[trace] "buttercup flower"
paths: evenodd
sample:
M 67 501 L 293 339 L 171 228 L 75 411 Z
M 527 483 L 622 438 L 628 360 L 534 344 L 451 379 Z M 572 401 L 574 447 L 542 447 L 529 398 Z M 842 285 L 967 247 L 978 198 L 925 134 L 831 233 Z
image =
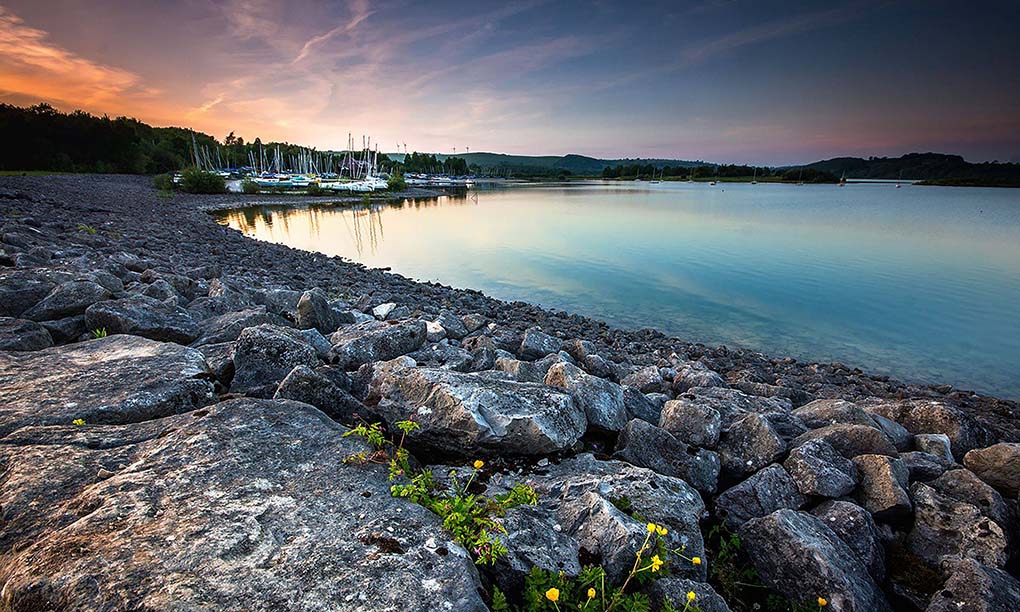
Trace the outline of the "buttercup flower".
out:
M 692 564 L 695 565 L 700 565 L 702 562 L 701 558 L 696 556 L 691 559 Z
M 659 570 L 664 563 L 657 554 L 650 558 L 651 563 L 650 567 L 653 572 L 659 571 Z
M 655 532 L 657 528 L 657 524 L 651 522 L 647 524 L 647 530 L 650 534 L 651 533 Z
M 74 419 L 71 423 L 76 426 L 81 426 L 85 425 L 85 421 L 83 419 L 79 418 L 78 419 Z
M 824 607 L 827 606 L 828 602 L 826 598 L 822 597 L 818 597 L 817 602 L 820 607 Z
M 666 528 L 662 526 L 658 525 L 656 527 L 656 533 L 660 536 L 665 536 L 668 532 Z
M 596 590 L 593 588 L 589 588 L 587 592 L 588 599 L 594 599 L 596 595 Z
M 474 468 L 477 469 L 481 469 L 484 465 L 484 461 L 480 460 L 475 460 L 473 464 Z
M 555 588 L 551 588 L 546 591 L 545 595 L 547 599 L 553 602 L 557 602 L 559 598 L 559 590 Z
M 695 592 L 691 591 L 689 591 L 686 596 L 688 601 L 693 601 L 695 600 L 697 596 Z

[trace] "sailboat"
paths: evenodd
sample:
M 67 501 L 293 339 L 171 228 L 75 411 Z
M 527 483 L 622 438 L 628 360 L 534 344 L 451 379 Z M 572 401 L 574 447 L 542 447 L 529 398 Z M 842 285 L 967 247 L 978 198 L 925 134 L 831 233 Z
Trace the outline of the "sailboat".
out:
M 846 183 L 845 171 L 844 171 L 839 182 L 839 187 L 843 187 L 847 184 Z
M 751 183 L 753 185 L 757 184 L 756 177 L 756 173 L 757 169 L 755 167 L 753 177 Z
M 657 184 L 661 182 L 661 180 L 656 180 L 655 175 L 655 169 L 653 168 L 652 178 L 650 182 L 652 184 Z M 660 177 L 661 179 L 661 174 Z
M 896 189 L 901 188 L 901 186 L 900 182 L 897 182 L 895 186 Z M 899 174 L 899 181 L 902 181 L 902 169 Z

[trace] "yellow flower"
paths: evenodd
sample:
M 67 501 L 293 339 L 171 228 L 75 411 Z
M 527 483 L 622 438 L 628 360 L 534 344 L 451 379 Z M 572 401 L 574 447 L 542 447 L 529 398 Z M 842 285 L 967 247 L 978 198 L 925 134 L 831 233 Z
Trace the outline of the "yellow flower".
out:
M 83 419 L 79 418 L 78 419 L 74 419 L 71 423 L 76 426 L 81 426 L 85 425 L 85 421 Z
M 659 570 L 664 563 L 657 554 L 650 558 L 651 563 L 650 567 L 653 572 L 659 571 Z
M 665 536 L 668 532 L 666 528 L 661 526 L 656 525 L 656 533 L 660 536 Z
M 589 588 L 587 592 L 588 599 L 594 599 L 596 595 L 596 590 L 593 588 Z
M 696 556 L 691 559 L 692 564 L 695 565 L 701 565 L 702 561 L 701 558 Z
M 818 597 L 817 601 L 819 606 L 823 607 L 827 606 L 828 602 L 826 598 L 822 597 Z
M 651 522 L 647 524 L 647 530 L 650 534 L 651 533 L 655 532 L 657 528 L 657 524 Z
M 545 595 L 547 599 L 553 602 L 557 602 L 559 598 L 560 591 L 555 588 L 551 588 L 546 591 Z
M 697 596 L 695 592 L 691 591 L 690 590 L 687 594 L 687 600 L 689 601 L 693 601 L 695 600 Z
M 480 460 L 475 460 L 473 464 L 474 467 L 477 471 L 477 469 L 481 469 L 484 465 L 484 461 Z

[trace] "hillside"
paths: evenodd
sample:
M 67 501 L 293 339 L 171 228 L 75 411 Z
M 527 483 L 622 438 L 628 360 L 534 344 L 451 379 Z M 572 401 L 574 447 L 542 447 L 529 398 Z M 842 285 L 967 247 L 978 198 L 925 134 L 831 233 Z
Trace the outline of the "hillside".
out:
M 601 159 L 573 154 L 561 156 L 532 156 L 479 152 L 475 153 L 456 154 L 456 157 L 463 158 L 470 167 L 475 165 L 485 170 L 505 170 L 525 174 L 535 173 L 540 174 L 552 174 L 563 171 L 576 175 L 599 175 L 607 167 L 621 165 L 650 164 L 658 168 L 666 166 L 677 167 L 695 167 L 705 165 L 715 165 L 708 162 L 700 161 L 665 159 Z M 403 154 L 388 153 L 389 158 L 396 160 L 403 160 Z M 437 154 L 437 158 L 441 161 L 455 155 Z
M 830 172 L 837 176 L 858 179 L 920 180 L 933 183 L 954 184 L 1020 185 L 1020 164 L 1010 163 L 970 163 L 960 156 L 935 153 L 911 153 L 897 158 L 879 157 L 862 158 L 842 157 L 806 164 L 803 168 Z

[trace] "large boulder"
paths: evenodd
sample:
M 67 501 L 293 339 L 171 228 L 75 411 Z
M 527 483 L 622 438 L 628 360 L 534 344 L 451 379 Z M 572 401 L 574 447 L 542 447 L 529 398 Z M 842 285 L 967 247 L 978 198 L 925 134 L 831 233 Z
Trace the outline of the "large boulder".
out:
M 108 334 L 131 334 L 157 340 L 188 344 L 199 336 L 199 327 L 186 309 L 137 294 L 120 299 L 100 301 L 90 306 L 85 312 L 85 322 L 89 330 L 105 329 Z
M 1008 612 L 1020 610 L 1020 581 L 1004 571 L 983 565 L 972 559 L 948 561 L 943 569 L 951 575 L 943 586 L 932 598 L 925 612 Z
M 282 380 L 297 366 L 314 367 L 320 363 L 317 352 L 297 329 L 264 324 L 242 330 L 234 346 L 233 359 L 235 372 L 231 388 L 233 392 L 270 396 Z
M 914 483 L 910 491 L 914 506 L 914 523 L 907 539 L 907 549 L 931 568 L 936 570 L 940 568 L 944 557 L 957 558 L 970 558 L 990 567 L 1003 568 L 1008 558 L 1008 542 L 1002 527 L 982 514 L 976 506 L 941 494 L 933 488 L 923 483 Z
M 59 319 L 84 313 L 88 307 L 97 302 L 111 298 L 112 294 L 104 286 L 89 280 L 76 280 L 56 286 L 48 295 L 24 313 L 25 318 L 37 321 L 43 321 Z
M 667 610 L 681 611 L 685 608 L 702 612 L 732 612 L 725 601 L 709 584 L 688 579 L 668 576 L 651 581 L 643 590 L 650 600 L 651 610 L 655 612 L 661 612 Z M 688 593 L 695 593 L 693 603 L 688 600 Z M 672 608 L 664 607 L 667 601 Z
M 61 282 L 71 281 L 71 276 L 67 274 L 56 274 L 34 270 L 12 270 L 0 274 L 0 316 L 19 317 L 27 310 L 44 298 Z
M 853 463 L 838 453 L 825 440 L 817 439 L 808 442 L 792 450 L 783 465 L 796 483 L 800 492 L 806 495 L 833 498 L 841 497 L 850 494 L 857 485 L 858 477 Z
M 375 368 L 365 402 L 381 417 L 391 424 L 413 415 L 422 428 L 408 437 L 414 444 L 459 456 L 486 453 L 529 455 L 553 453 L 572 447 L 586 430 L 585 413 L 566 392 L 545 385 L 512 381 L 495 372 L 461 373 L 443 369 L 408 367 L 404 357 L 385 367 Z
M 726 387 L 725 381 L 721 375 L 710 369 L 703 363 L 699 361 L 687 361 L 678 367 L 671 386 L 674 392 L 679 394 L 698 387 Z
M 617 438 L 614 457 L 635 465 L 648 468 L 665 475 L 681 478 L 703 493 L 710 494 L 715 493 L 720 467 L 720 461 L 717 454 L 708 450 L 693 448 L 676 438 L 667 431 L 639 419 L 633 419 L 626 425 Z
M 623 389 L 620 385 L 586 373 L 585 371 L 570 363 L 560 362 L 550 367 L 544 381 L 547 385 L 564 389 L 570 394 L 577 406 L 584 410 L 589 425 L 600 430 L 613 432 L 621 430 L 627 424 L 627 412 L 625 407 Z
M 749 520 L 765 516 L 779 509 L 799 509 L 808 501 L 807 497 L 801 494 L 792 478 L 780 465 L 772 465 L 761 470 L 742 482 L 720 494 L 716 501 L 716 512 L 731 529 L 736 529 Z
M 792 404 L 789 399 L 770 397 L 760 397 L 746 394 L 738 390 L 721 387 L 696 387 L 677 397 L 677 401 L 694 403 L 709 407 L 717 411 L 721 416 L 723 430 L 727 429 L 732 423 L 749 413 L 764 414 L 774 412 L 791 412 Z
M 367 447 L 306 403 L 242 399 L 156 421 L 124 426 L 24 428 L 0 442 L 0 461 L 6 466 L 0 494 L 4 515 L 0 563 L 4 608 L 13 612 L 45 610 L 264 610 L 405 611 L 458 610 L 484 612 L 477 574 L 471 559 L 441 526 L 439 518 L 421 506 L 391 496 L 385 466 L 344 463 L 340 460 Z
M 353 370 L 366 363 L 389 360 L 419 350 L 426 341 L 426 326 L 423 321 L 415 320 L 386 322 L 369 321 L 352 325 L 339 330 L 330 336 L 330 341 L 334 346 L 332 354 L 336 363 L 348 370 Z
M 960 459 L 970 450 L 987 446 L 994 442 L 994 436 L 971 416 L 953 404 L 940 400 L 904 400 L 900 401 L 882 402 L 865 406 L 866 411 L 895 421 L 907 429 L 911 434 L 941 433 L 947 435 L 951 441 L 954 456 Z
M 330 418 L 340 423 L 353 424 L 355 414 L 366 411 L 364 405 L 339 386 L 326 375 L 305 365 L 298 365 L 282 380 L 274 395 L 274 399 L 285 399 L 303 402 L 312 405 L 321 410 Z
M 720 413 L 713 407 L 690 401 L 678 400 L 672 400 L 665 403 L 662 408 L 658 424 L 681 440 L 691 445 L 710 448 L 715 447 L 719 441 L 721 433 L 722 421 Z
M 638 369 L 628 375 L 621 380 L 619 384 L 634 388 L 643 393 L 661 392 L 663 389 L 664 381 L 658 366 L 653 365 L 649 365 Z
M 816 428 L 839 424 L 854 424 L 875 427 L 875 422 L 867 412 L 855 404 L 841 399 L 820 399 L 808 403 L 798 408 L 793 411 L 808 428 Z
M 630 387 L 623 387 L 623 393 L 624 405 L 629 419 L 638 418 L 644 420 L 654 425 L 660 423 L 661 412 L 662 408 L 660 404 L 651 400 L 648 396 Z
M 786 450 L 787 446 L 781 435 L 773 427 L 771 423 L 764 415 L 750 412 L 732 424 L 723 434 L 717 448 L 720 455 L 723 475 L 728 479 L 737 480 L 762 468 L 778 460 Z
M 530 361 L 541 358 L 549 354 L 558 352 L 563 344 L 561 340 L 542 332 L 539 328 L 532 327 L 527 329 L 524 334 L 519 348 L 518 353 L 521 359 Z
M 573 577 L 581 573 L 578 542 L 564 532 L 556 520 L 556 516 L 543 508 L 525 505 L 510 509 L 501 521 L 506 533 L 496 535 L 507 549 L 508 553 L 497 560 L 492 569 L 497 584 L 504 593 L 516 593 L 523 589 L 525 576 L 535 567 Z
M 203 320 L 199 325 L 200 336 L 191 344 L 195 346 L 235 341 L 244 329 L 264 324 L 287 325 L 286 321 L 281 317 L 267 313 L 263 305 L 259 307 L 230 312 Z
M 858 455 L 869 454 L 878 454 L 896 457 L 898 453 L 895 445 L 884 433 L 875 427 L 856 424 L 835 424 L 813 429 L 799 436 L 791 442 L 791 447 L 796 447 L 812 440 L 824 440 L 845 457 L 852 458 Z
M 883 455 L 867 454 L 854 457 L 853 462 L 861 479 L 857 492 L 857 499 L 860 505 L 872 513 L 876 520 L 887 522 L 896 522 L 908 518 L 911 511 L 911 501 L 907 489 L 909 485 L 909 471 L 901 460 Z
M 326 294 L 318 289 L 312 289 L 303 293 L 298 301 L 296 309 L 296 324 L 299 329 L 316 329 L 323 334 L 331 334 L 336 331 L 341 322 L 330 305 Z
M 853 503 L 841 500 L 829 500 L 813 509 L 811 513 L 823 521 L 854 553 L 867 568 L 869 573 L 875 581 L 881 583 L 886 575 L 885 551 L 878 526 L 868 511 Z
M 0 317 L 0 351 L 34 351 L 52 346 L 54 342 L 50 332 L 42 325 L 33 321 L 8 317 Z
M 966 469 L 956 469 L 945 472 L 929 484 L 940 493 L 950 498 L 976 506 L 983 515 L 994 521 L 1006 531 L 1006 535 L 1010 536 L 1009 530 L 1014 529 L 1010 508 L 1004 498 L 992 487 L 983 481 L 971 471 Z
M 974 449 L 966 453 L 963 460 L 965 466 L 985 482 L 1013 497 L 1017 496 L 1020 491 L 1020 443 L 999 443 L 986 448 Z
M 0 353 L 0 436 L 23 426 L 68 424 L 79 418 L 90 424 L 99 423 L 116 424 L 137 422 L 195 409 L 214 401 L 212 377 L 200 352 L 171 343 L 162 343 L 135 336 L 118 335 L 71 345 L 23 353 Z
M 744 548 L 764 582 L 794 602 L 806 606 L 814 605 L 818 597 L 825 598 L 832 610 L 847 612 L 890 612 L 891 607 L 886 597 L 851 548 L 819 519 L 806 513 L 783 509 L 764 517 L 748 521 L 739 531 Z

